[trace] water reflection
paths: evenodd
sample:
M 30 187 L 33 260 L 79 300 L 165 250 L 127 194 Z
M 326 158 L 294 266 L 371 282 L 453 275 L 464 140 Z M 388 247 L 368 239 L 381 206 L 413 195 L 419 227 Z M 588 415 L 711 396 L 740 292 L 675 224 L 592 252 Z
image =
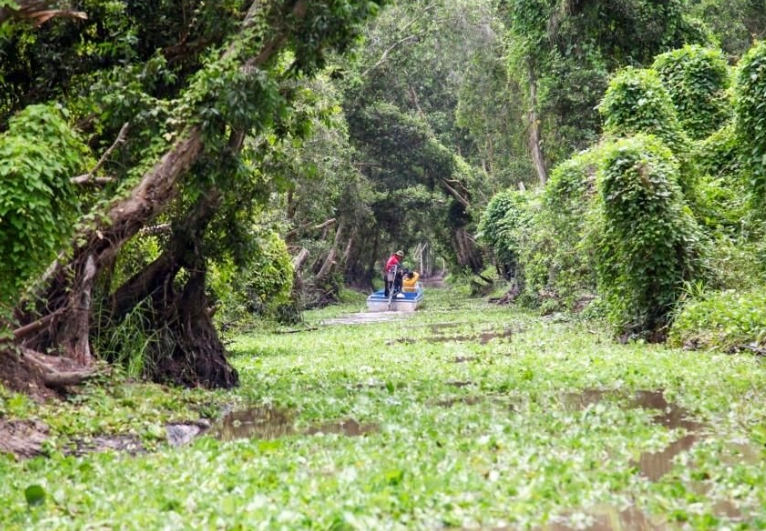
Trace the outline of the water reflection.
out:
M 266 406 L 231 412 L 226 415 L 216 427 L 212 430 L 211 435 L 223 441 L 247 438 L 256 439 L 273 439 L 295 435 L 305 435 L 336 434 L 350 437 L 361 436 L 379 431 L 379 424 L 363 424 L 353 419 L 349 419 L 312 425 L 302 431 L 296 430 L 294 424 L 294 413 L 289 410 L 280 409 Z
M 587 514 L 581 513 L 571 513 L 557 518 L 542 529 L 549 531 L 573 531 L 577 530 L 598 531 L 663 531 L 671 529 L 662 519 L 652 518 L 634 506 L 630 506 L 621 510 L 612 506 L 599 506 L 591 509 Z
M 435 335 L 425 339 L 426 342 L 435 343 L 460 342 L 478 341 L 479 344 L 484 345 L 495 339 L 504 339 L 509 338 L 514 334 L 514 330 L 507 327 L 500 331 L 486 331 L 482 332 L 477 335 L 456 335 L 452 336 L 448 335 Z
M 691 449 L 695 443 L 705 437 L 706 424 L 690 419 L 690 411 L 674 403 L 668 402 L 661 390 L 642 390 L 635 393 L 624 406 L 628 408 L 641 408 L 658 412 L 652 418 L 653 423 L 671 430 L 681 429 L 686 433 L 658 452 L 644 452 L 634 464 L 642 476 L 656 482 L 673 469 L 674 457 Z M 671 529 L 666 522 L 651 518 L 635 507 L 620 510 L 613 508 L 592 508 L 586 513 L 570 513 L 556 519 L 543 529 L 554 531 L 585 529 L 592 531 L 628 530 L 633 531 Z M 609 399 L 615 400 L 624 399 L 626 395 L 613 391 L 589 389 L 576 393 L 565 393 L 561 398 L 564 409 L 572 411 L 583 410 L 602 401 Z M 723 460 L 731 464 L 744 463 L 755 464 L 761 462 L 763 455 L 760 449 L 746 443 L 730 443 L 726 445 L 731 454 L 722 456 Z M 714 515 L 732 519 L 742 519 L 742 512 L 729 500 L 712 500 Z M 698 481 L 686 486 L 700 496 L 709 496 L 712 485 L 708 482 Z

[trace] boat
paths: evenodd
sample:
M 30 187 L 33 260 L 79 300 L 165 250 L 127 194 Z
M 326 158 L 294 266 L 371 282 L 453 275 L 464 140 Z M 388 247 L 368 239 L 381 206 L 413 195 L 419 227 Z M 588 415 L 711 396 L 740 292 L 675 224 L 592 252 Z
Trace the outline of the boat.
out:
M 385 289 L 381 289 L 368 296 L 367 301 L 367 307 L 369 312 L 383 312 L 388 311 L 409 312 L 413 312 L 422 304 L 424 296 L 423 289 L 418 285 L 415 291 L 407 292 L 398 292 L 393 296 L 385 297 Z

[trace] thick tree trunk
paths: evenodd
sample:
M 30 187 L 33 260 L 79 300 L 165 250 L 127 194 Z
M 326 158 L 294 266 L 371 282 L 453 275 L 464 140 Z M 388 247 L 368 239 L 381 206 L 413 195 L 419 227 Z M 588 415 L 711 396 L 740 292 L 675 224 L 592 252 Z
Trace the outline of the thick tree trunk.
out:
M 155 315 L 162 320 L 154 324 L 160 328 L 161 336 L 160 344 L 174 345 L 170 353 L 158 351 L 150 370 L 150 375 L 154 381 L 165 381 L 192 387 L 201 386 L 207 388 L 232 388 L 239 384 L 237 371 L 230 365 L 225 356 L 225 350 L 207 309 L 209 305 L 205 292 L 206 278 L 206 269 L 203 258 L 192 272 L 181 294 L 165 301 L 168 305 Z
M 148 333 L 159 338 L 152 346 L 147 363 L 147 375 L 156 381 L 170 382 L 190 386 L 200 386 L 212 388 L 230 388 L 238 384 L 237 373 L 226 360 L 224 348 L 208 310 L 210 305 L 205 292 L 207 266 L 202 247 L 205 231 L 220 205 L 220 195 L 213 190 L 201 195 L 184 217 L 174 228 L 172 237 L 162 255 L 129 280 L 114 293 L 111 300 L 111 313 L 103 319 L 111 323 L 117 322 L 148 297 L 152 304 L 142 309 L 152 326 Z M 177 293 L 174 287 L 178 275 L 183 269 L 190 275 L 181 293 Z

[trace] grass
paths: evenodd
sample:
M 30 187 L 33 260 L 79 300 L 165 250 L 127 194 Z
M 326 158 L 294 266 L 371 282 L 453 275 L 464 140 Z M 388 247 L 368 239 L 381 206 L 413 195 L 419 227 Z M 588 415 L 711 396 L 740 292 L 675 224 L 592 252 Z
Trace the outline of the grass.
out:
M 39 406 L 8 395 L 0 407 L 6 417 L 36 415 L 51 424 L 55 442 L 50 457 L 24 461 L 0 460 L 0 526 L 4 529 L 328 529 L 543 528 L 559 518 L 584 527 L 596 517 L 618 522 L 628 507 L 672 528 L 766 528 L 766 466 L 759 452 L 766 440 L 766 372 L 757 357 L 679 351 L 645 344 L 615 345 L 593 323 L 542 319 L 511 308 L 492 306 L 455 290 L 429 291 L 427 309 L 410 317 L 386 323 L 321 326 L 321 320 L 364 309 L 363 297 L 352 297 L 345 305 L 309 313 L 305 320 L 319 329 L 287 334 L 264 332 L 238 337 L 231 346 L 243 385 L 231 393 L 174 390 L 126 381 L 111 387 L 92 387 L 74 403 Z M 162 442 L 162 424 L 169 420 L 204 416 L 224 405 L 271 405 L 292 411 L 298 431 L 326 421 L 354 419 L 378 430 L 361 438 L 333 434 L 222 442 L 205 436 L 178 450 Z M 694 420 L 704 424 L 696 444 L 678 455 L 666 474 L 654 482 L 640 473 L 641 463 L 685 435 L 684 428 L 670 429 L 651 420 L 659 412 L 628 406 L 633 392 L 641 390 L 663 390 L 667 401 L 684 408 Z M 116 452 L 64 457 L 56 448 L 77 433 L 133 433 L 154 444 L 155 451 L 134 457 Z M 587 389 L 614 390 L 598 402 L 575 408 L 568 398 Z M 24 490 L 39 483 L 48 495 L 45 504 L 28 508 Z M 489 338 L 486 333 L 509 333 L 509 337 Z

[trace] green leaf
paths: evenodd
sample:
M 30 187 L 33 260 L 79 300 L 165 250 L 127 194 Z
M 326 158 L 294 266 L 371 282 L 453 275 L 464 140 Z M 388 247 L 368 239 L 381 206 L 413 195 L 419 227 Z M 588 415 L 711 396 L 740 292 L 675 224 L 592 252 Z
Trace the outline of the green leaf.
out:
M 25 498 L 29 507 L 43 505 L 46 499 L 46 492 L 44 488 L 40 485 L 35 484 L 27 487 L 24 492 Z

